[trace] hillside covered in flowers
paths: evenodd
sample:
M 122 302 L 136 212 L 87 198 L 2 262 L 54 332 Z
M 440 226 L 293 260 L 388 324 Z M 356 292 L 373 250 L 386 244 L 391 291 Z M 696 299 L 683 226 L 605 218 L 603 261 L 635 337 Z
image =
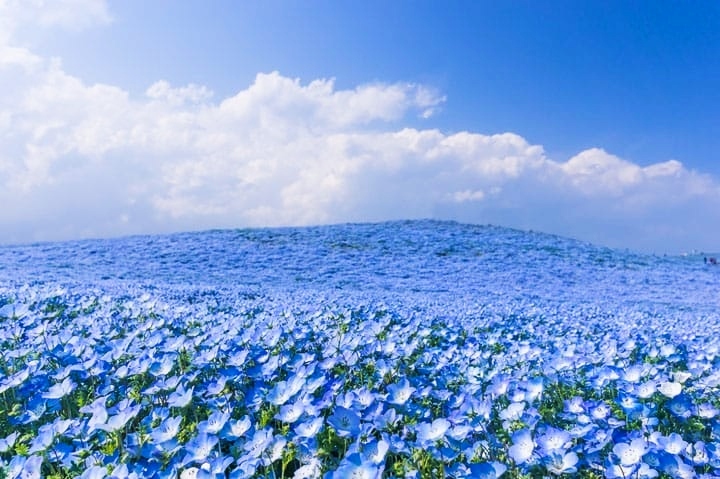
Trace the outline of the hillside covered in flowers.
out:
M 169 478 L 519 478 L 569 476 L 593 478 L 718 477 L 720 469 L 720 268 L 703 263 L 702 256 L 653 256 L 608 249 L 544 234 L 434 220 L 296 228 L 232 230 L 0 247 L 0 478 Z

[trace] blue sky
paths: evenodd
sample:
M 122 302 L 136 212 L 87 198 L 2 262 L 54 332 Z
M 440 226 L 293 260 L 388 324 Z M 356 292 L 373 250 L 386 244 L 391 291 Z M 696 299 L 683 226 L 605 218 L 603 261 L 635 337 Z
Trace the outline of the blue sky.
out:
M 11 242 L 222 227 L 384 220 L 405 217 L 437 217 L 544 230 L 613 246 L 653 251 L 716 250 L 720 219 L 720 164 L 715 160 L 720 146 L 720 4 L 713 2 L 483 2 L 280 1 L 246 2 L 62 0 L 50 6 L 9 0 L 0 6 L 7 25 L 0 74 L 11 87 L 0 98 L 0 107 L 12 128 L 0 146 L 15 212 L 0 216 L 1 241 Z

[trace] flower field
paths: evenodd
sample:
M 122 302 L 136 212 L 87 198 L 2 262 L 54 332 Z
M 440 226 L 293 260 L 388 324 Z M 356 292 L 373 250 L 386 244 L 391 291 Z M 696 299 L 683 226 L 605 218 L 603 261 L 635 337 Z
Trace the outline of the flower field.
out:
M 0 247 L 0 478 L 441 478 L 525 478 L 567 476 L 593 478 L 720 477 L 720 270 L 703 263 L 702 257 L 664 257 L 623 252 L 538 233 L 432 221 L 324 227 L 222 231 L 90 241 Z

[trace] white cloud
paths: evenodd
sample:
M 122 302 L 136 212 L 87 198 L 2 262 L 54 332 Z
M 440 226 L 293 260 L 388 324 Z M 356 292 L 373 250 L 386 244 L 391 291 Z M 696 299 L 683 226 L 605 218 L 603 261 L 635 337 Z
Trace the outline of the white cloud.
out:
M 80 30 L 95 25 L 108 23 L 112 20 L 106 0 L 0 0 L 0 31 L 4 31 L 7 38 L 17 30 L 24 27 L 59 27 L 74 30 Z
M 339 90 L 331 78 L 305 82 L 276 73 L 258 74 L 253 83 L 229 98 L 215 99 L 210 88 L 200 85 L 175 86 L 161 79 L 148 87 L 145 98 L 133 98 L 120 87 L 100 84 L 89 85 L 64 70 L 60 61 L 39 58 L 30 51 L 0 42 L 0 73 L 5 78 L 0 101 L 0 204 L 12 206 L 0 209 L 0 242 L 21 241 L 221 227 L 304 224 L 408 218 L 438 217 L 535 229 L 576 236 L 611 245 L 644 248 L 713 248 L 720 223 L 720 190 L 716 179 L 689 170 L 676 160 L 641 166 L 598 149 L 585 150 L 566 161 L 548 158 L 542 148 L 513 133 L 487 135 L 465 131 L 449 135 L 436 129 L 407 128 L 405 118 L 429 118 L 444 103 L 444 96 L 426 86 L 404 83 L 377 83 Z M 45 22 L 77 27 L 110 19 L 103 2 L 89 2 L 96 7 L 88 15 L 74 19 L 48 13 Z M 17 2 L 0 2 L 0 13 L 16 8 Z

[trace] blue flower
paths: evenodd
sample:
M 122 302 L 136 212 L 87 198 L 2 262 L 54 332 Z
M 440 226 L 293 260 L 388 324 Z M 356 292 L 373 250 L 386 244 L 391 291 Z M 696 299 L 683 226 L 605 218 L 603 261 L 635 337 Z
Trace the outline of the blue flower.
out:
M 203 421 L 198 424 L 198 431 L 202 433 L 213 434 L 218 434 L 224 427 L 230 417 L 230 413 L 228 412 L 215 411 L 210 415 L 206 421 Z
M 189 441 L 185 446 L 186 456 L 182 461 L 183 465 L 193 462 L 202 462 L 207 459 L 215 446 L 218 442 L 218 438 L 216 436 L 200 433 Z
M 508 453 L 516 464 L 522 464 L 528 461 L 532 456 L 535 446 L 530 431 L 527 429 L 522 429 L 512 434 L 512 441 L 513 445 L 509 448 Z
M 666 452 L 673 455 L 678 455 L 685 451 L 688 445 L 679 434 L 675 433 L 671 433 L 670 435 L 666 436 L 662 436 L 658 438 L 658 443 L 659 447 Z
M 10 434 L 4 438 L 0 440 L 0 453 L 4 453 L 10 451 L 13 447 L 17 438 L 20 435 L 17 431 Z
M 80 477 L 80 479 L 103 479 L 107 477 L 107 469 L 104 467 L 95 465 L 87 468 Z
M 36 455 L 32 455 L 25 460 L 21 470 L 18 477 L 22 479 L 41 479 L 41 469 L 43 462 L 43 457 Z
M 336 406 L 332 415 L 328 418 L 328 422 L 335 430 L 338 435 L 342 437 L 355 436 L 360 433 L 360 417 L 352 410 L 340 406 Z
M 250 418 L 247 415 L 242 418 L 236 421 L 230 420 L 223 429 L 219 436 L 225 439 L 232 438 L 232 439 L 241 437 L 249 430 L 252 425 Z
M 173 368 L 175 361 L 175 355 L 168 354 L 163 357 L 161 361 L 156 361 L 151 364 L 149 368 L 150 373 L 155 376 L 165 376 L 171 372 Z
M 577 471 L 578 455 L 574 452 L 570 452 L 556 451 L 558 452 L 553 452 L 544 458 L 545 465 L 548 471 L 555 475 L 572 474 Z
M 403 377 L 403 379 L 400 383 L 388 385 L 387 390 L 390 395 L 387 401 L 393 404 L 400 405 L 404 405 L 409 399 L 416 388 L 412 387 L 407 379 Z
M 684 463 L 680 457 L 673 455 L 667 455 L 664 459 L 661 465 L 662 471 L 674 478 L 685 479 L 692 479 L 696 477 L 696 473 L 693 467 Z
M 108 412 L 105 406 L 107 397 L 103 396 L 94 401 L 90 404 L 80 409 L 80 412 L 87 413 L 91 413 L 92 417 L 88 420 L 87 425 L 88 429 L 87 433 L 90 434 L 97 429 L 99 429 L 108 421 Z
M 302 389 L 305 381 L 300 375 L 295 375 L 286 381 L 279 381 L 270 392 L 267 397 L 268 401 L 275 405 L 283 405 Z
M 548 427 L 545 432 L 545 433 L 537 437 L 536 441 L 541 450 L 543 455 L 547 455 L 555 453 L 564 452 L 567 448 L 570 442 L 571 438 L 570 434 L 566 431 L 559 429 Z
M 154 443 L 161 444 L 170 440 L 175 439 L 180 430 L 180 425 L 183 419 L 182 415 L 175 417 L 168 417 L 156 428 L 151 431 L 150 436 Z
M 196 475 L 197 479 L 226 479 L 226 470 L 235 460 L 231 457 L 219 457 L 212 460 L 209 464 L 207 463 L 203 464 L 198 470 Z
M 450 426 L 450 422 L 443 418 L 439 418 L 430 423 L 424 422 L 417 425 L 416 429 L 417 433 L 417 439 L 422 445 L 427 446 L 443 439 L 444 439 L 446 433 Z
M 47 449 L 53 443 L 55 436 L 55 431 L 52 424 L 45 424 L 39 428 L 37 436 L 33 440 L 30 445 L 29 453 L 32 454 L 36 452 L 41 452 Z
M 183 408 L 187 406 L 191 402 L 192 398 L 194 387 L 190 387 L 187 391 L 182 383 L 168 398 L 168 406 L 172 407 Z
M 314 479 L 320 477 L 322 469 L 322 465 L 321 461 L 316 458 L 311 458 L 308 462 L 297 469 L 293 475 L 293 479 Z
M 613 448 L 613 452 L 618 458 L 622 466 L 634 466 L 640 463 L 644 454 L 647 452 L 647 445 L 644 439 L 638 438 L 639 439 L 634 439 L 629 443 L 618 443 Z
M 382 439 L 378 440 L 374 440 L 362 447 L 362 451 L 361 453 L 363 461 L 369 462 L 374 465 L 379 465 L 384 464 L 385 458 L 390 446 L 385 440 Z
M 360 455 L 356 453 L 350 455 L 343 460 L 337 470 L 325 476 L 325 479 L 380 479 L 382 473 L 382 469 L 375 465 L 363 461 Z
M 112 432 L 124 428 L 126 424 L 138 414 L 141 408 L 140 405 L 131 406 L 128 401 L 124 400 L 116 407 L 117 410 L 114 415 L 110 416 L 106 424 L 98 424 L 97 428 L 102 429 L 108 432 Z
M 300 401 L 296 401 L 291 404 L 286 404 L 280 407 L 280 411 L 275 417 L 279 420 L 286 423 L 292 424 L 300 418 L 304 412 L 304 406 Z
M 57 383 L 50 388 L 47 392 L 42 394 L 42 397 L 48 399 L 59 399 L 71 393 L 75 389 L 77 385 L 67 376 L 61 383 Z
M 693 413 L 694 407 L 693 403 L 691 399 L 687 394 L 681 393 L 669 401 L 667 406 L 671 413 L 679 418 L 686 419 L 690 417 Z
M 322 417 L 318 417 L 313 419 L 308 422 L 303 422 L 299 424 L 295 427 L 295 433 L 298 437 L 305 438 L 312 438 L 316 436 L 319 432 L 322 427 L 324 422 Z
M 267 451 L 273 441 L 273 433 L 271 429 L 262 429 L 256 431 L 251 440 L 246 443 L 243 448 L 251 458 L 261 458 Z
M 682 392 L 682 384 L 675 382 L 666 381 L 659 384 L 658 389 L 663 395 L 669 398 L 673 398 L 678 395 Z

